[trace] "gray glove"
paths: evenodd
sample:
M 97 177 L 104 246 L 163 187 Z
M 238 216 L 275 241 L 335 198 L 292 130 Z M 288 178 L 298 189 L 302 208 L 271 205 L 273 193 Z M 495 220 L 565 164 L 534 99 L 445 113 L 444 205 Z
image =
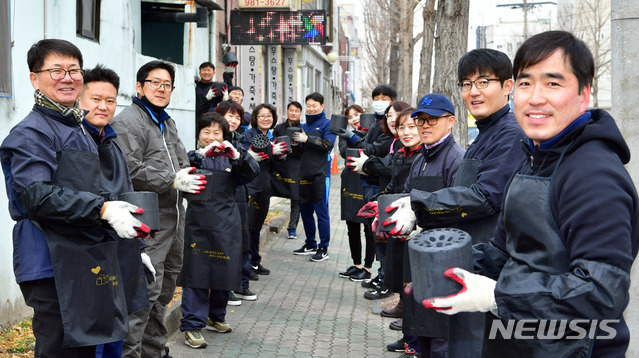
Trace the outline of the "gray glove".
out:
M 353 132 L 347 129 L 339 129 L 333 134 L 335 134 L 341 138 L 347 139 L 347 140 L 351 138 L 354 134 Z

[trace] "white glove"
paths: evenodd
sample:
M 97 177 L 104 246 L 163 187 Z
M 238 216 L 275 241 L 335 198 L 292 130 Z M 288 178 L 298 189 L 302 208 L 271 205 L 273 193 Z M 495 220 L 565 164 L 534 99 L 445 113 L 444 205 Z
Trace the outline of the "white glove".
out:
M 288 149 L 286 143 L 284 142 L 279 142 L 277 143 L 272 143 L 272 149 L 273 155 L 279 156 L 288 153 Z
M 219 156 L 227 157 L 233 160 L 235 160 L 239 159 L 240 155 L 240 154 L 236 149 L 230 142 L 225 140 L 218 148 L 220 148 L 220 151 Z
M 213 142 L 205 147 L 206 148 L 199 149 L 199 152 L 202 157 L 209 157 L 213 156 L 213 152 L 214 152 L 216 148 L 220 146 L 220 143 L 217 141 L 213 141 Z
M 205 188 L 206 181 L 204 180 L 205 176 L 201 175 L 188 174 L 195 170 L 195 167 L 190 167 L 182 169 L 176 173 L 173 186 L 177 190 L 189 193 L 197 193 Z
M 150 232 L 150 228 L 134 217 L 131 213 L 142 214 L 144 210 L 134 205 L 124 201 L 109 201 L 104 203 L 101 219 L 106 220 L 113 228 L 119 237 L 130 239 L 140 237 L 146 237 Z
M 302 131 L 301 132 L 297 132 L 293 133 L 292 138 L 292 140 L 296 142 L 303 143 L 307 141 L 308 139 L 308 137 L 306 133 Z
M 433 309 L 448 315 L 452 315 L 461 312 L 486 312 L 490 311 L 496 315 L 497 309 L 494 293 L 496 281 L 484 276 L 471 273 L 461 268 L 450 268 L 444 272 L 444 276 L 457 282 L 464 287 L 458 292 L 452 296 L 428 298 L 423 301 L 424 307 Z
M 363 169 L 364 163 L 367 161 L 369 157 L 360 149 L 359 151 L 360 157 L 346 157 L 347 161 L 346 166 L 348 166 L 349 167 L 351 171 L 357 172 L 359 174 L 365 174 L 365 173 Z
M 229 99 L 229 93 L 228 88 L 223 91 L 223 101 L 228 101 Z
M 150 257 L 145 252 L 141 253 L 141 260 L 145 268 L 151 273 L 153 277 L 153 282 L 157 281 L 156 280 L 156 271 L 153 266 Z
M 392 202 L 389 206 L 384 209 L 387 214 L 396 209 L 396 211 L 387 219 L 382 224 L 385 226 L 395 223 L 395 227 L 388 233 L 392 236 L 405 236 L 414 230 L 416 222 L 416 217 L 411 207 L 410 196 L 406 196 Z
M 249 155 L 258 163 L 266 159 L 268 159 L 268 155 L 265 153 L 260 152 L 258 153 L 253 151 L 252 146 L 250 146 L 248 152 Z

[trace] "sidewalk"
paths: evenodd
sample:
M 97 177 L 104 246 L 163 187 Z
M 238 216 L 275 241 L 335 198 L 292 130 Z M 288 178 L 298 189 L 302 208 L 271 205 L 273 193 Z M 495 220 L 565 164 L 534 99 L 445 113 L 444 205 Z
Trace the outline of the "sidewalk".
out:
M 359 284 L 338 276 L 338 272 L 343 271 L 352 264 L 345 224 L 340 218 L 340 175 L 332 175 L 329 208 L 331 219 L 331 244 L 328 251 L 330 259 L 322 262 L 311 262 L 308 256 L 295 256 L 291 252 L 304 244 L 304 236 L 301 219 L 298 226 L 298 240 L 289 240 L 286 236 L 286 225 L 288 220 L 289 202 L 278 198 L 272 199 L 271 210 L 281 211 L 271 221 L 272 230 L 265 230 L 266 240 L 262 240 L 263 265 L 272 271 L 269 276 L 260 276 L 259 281 L 251 281 L 251 289 L 259 296 L 257 301 L 243 301 L 241 306 L 228 306 L 227 320 L 233 328 L 233 332 L 224 334 L 205 330 L 201 333 L 210 345 L 204 349 L 191 349 L 184 344 L 184 334 L 179 331 L 179 301 L 175 303 L 176 332 L 169 337 L 170 354 L 175 358 L 192 357 L 355 357 L 399 357 L 398 353 L 387 352 L 385 345 L 401 338 L 401 332 L 389 330 L 388 326 L 394 319 L 381 317 L 378 313 L 384 307 L 393 305 L 397 295 L 381 300 L 370 301 L 363 298 L 365 290 Z M 275 228 L 281 228 L 278 233 L 271 233 Z M 378 266 L 376 262 L 372 270 L 376 272 Z

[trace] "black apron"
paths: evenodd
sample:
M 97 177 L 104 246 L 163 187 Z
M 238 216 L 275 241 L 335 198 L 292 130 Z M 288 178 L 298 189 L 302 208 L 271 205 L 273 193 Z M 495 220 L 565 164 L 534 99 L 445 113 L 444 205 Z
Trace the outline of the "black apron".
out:
M 480 312 L 464 312 L 450 316 L 449 327 L 449 356 L 457 358 L 476 358 L 481 356 L 483 341 L 485 321 L 485 314 Z M 498 214 L 492 216 L 462 223 L 456 223 L 451 225 L 451 227 L 458 228 L 465 231 L 471 235 L 473 245 L 474 244 L 487 242 L 494 234 L 496 226 Z M 468 187 L 477 182 L 478 168 L 482 161 L 477 159 L 463 159 L 460 164 L 455 177 L 454 186 L 461 186 Z
M 213 173 L 212 199 L 205 201 L 189 200 L 186 215 L 183 265 L 178 281 L 182 287 L 222 290 L 230 291 L 236 289 L 241 279 L 242 236 L 240 214 L 234 196 L 235 188 L 232 173 L 224 170 L 217 170 L 207 169 Z
M 416 301 L 412 295 L 405 295 L 404 301 L 404 309 L 402 329 L 403 333 L 421 337 L 440 338 L 448 338 L 449 317 L 445 315 L 424 307 L 424 306 Z M 429 192 L 433 192 L 447 187 L 446 183 L 443 177 L 439 176 L 421 176 L 412 178 L 412 188 L 415 189 Z M 408 252 L 408 246 L 406 241 L 402 241 L 403 259 L 403 287 L 412 281 L 410 266 L 410 260 Z M 400 241 L 393 238 L 392 241 Z M 444 167 L 446 161 L 444 159 Z
M 358 212 L 366 203 L 364 196 L 364 190 L 361 175 L 346 168 L 340 173 L 341 181 L 341 220 L 360 223 L 366 223 L 368 219 L 356 216 Z
M 114 230 L 108 229 L 109 235 L 118 241 L 118 257 L 127 306 L 127 310 L 128 316 L 149 307 L 147 284 L 143 265 L 141 259 L 141 255 L 139 239 L 126 239 L 118 237 Z M 129 177 L 128 168 L 121 153 L 112 140 L 104 143 L 98 144 L 98 150 L 100 161 L 100 169 L 102 181 L 102 188 L 108 192 L 117 195 L 131 191 L 128 179 Z
M 271 196 L 287 198 L 294 200 L 299 200 L 299 183 L 300 159 L 296 158 L 288 157 L 283 162 L 273 162 L 273 170 L 270 174 Z
M 502 270 L 503 277 L 513 272 L 518 277 L 538 273 L 553 275 L 570 272 L 570 260 L 564 243 L 553 220 L 550 205 L 550 189 L 555 173 L 563 158 L 564 150 L 551 177 L 540 177 L 517 174 L 511 183 L 504 200 L 504 221 L 506 233 L 506 250 L 510 257 Z M 520 358 L 537 357 L 568 357 L 572 358 L 589 357 L 594 342 L 586 337 L 582 339 L 504 339 L 498 330 L 495 339 L 486 339 L 484 343 L 484 357 L 516 357 Z M 487 332 L 490 332 L 490 327 L 495 316 L 487 314 Z
M 110 237 L 101 225 L 93 225 L 81 228 L 43 222 L 39 224 L 46 238 L 53 265 L 54 275 L 64 330 L 63 347 L 82 347 L 122 340 L 128 335 L 128 325 L 125 298 L 118 260 L 118 241 Z M 47 118 L 43 115 L 46 122 L 52 129 L 61 150 L 57 155 L 57 169 L 53 178 L 53 183 L 58 186 L 100 195 L 100 162 L 97 154 L 86 151 L 64 149 L 58 134 Z
M 310 150 L 306 147 L 302 158 L 305 162 L 300 164 L 299 197 L 300 203 L 311 203 L 320 205 L 324 199 L 326 190 L 326 181 L 328 157 L 328 153 L 321 151 Z M 322 133 L 317 130 L 308 131 L 307 136 L 316 136 L 322 138 Z M 324 123 L 319 123 L 317 127 L 322 127 Z

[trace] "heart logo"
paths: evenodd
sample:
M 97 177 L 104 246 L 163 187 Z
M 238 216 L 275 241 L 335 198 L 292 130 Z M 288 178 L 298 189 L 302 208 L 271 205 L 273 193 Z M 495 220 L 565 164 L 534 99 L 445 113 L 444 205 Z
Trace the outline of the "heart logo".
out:
M 101 268 L 102 267 L 98 266 L 96 267 L 91 269 L 91 272 L 95 274 L 98 274 L 100 272 Z
M 463 217 L 467 216 L 467 213 L 463 213 L 462 212 L 461 217 Z
M 196 243 L 193 243 L 190 245 L 192 248 L 196 246 Z

